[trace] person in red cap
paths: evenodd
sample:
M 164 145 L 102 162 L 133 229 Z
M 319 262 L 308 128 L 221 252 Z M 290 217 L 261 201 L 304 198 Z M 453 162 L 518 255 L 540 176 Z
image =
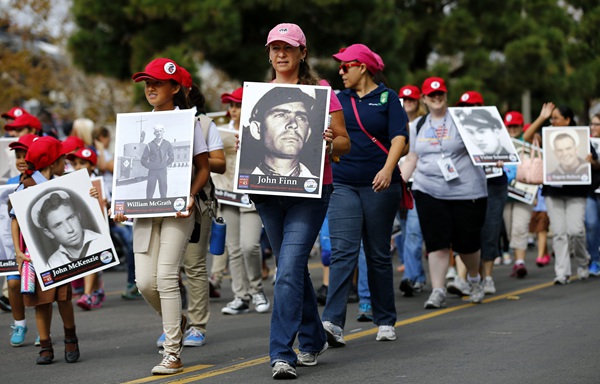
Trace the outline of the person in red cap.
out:
M 326 156 L 324 162 L 322 198 L 291 198 L 280 196 L 255 196 L 253 200 L 262 220 L 278 261 L 273 308 L 271 319 L 270 346 L 270 362 L 274 379 L 296 379 L 296 364 L 315 365 L 317 356 L 327 348 L 326 337 L 319 315 L 314 289 L 309 275 L 307 262 L 314 243 L 324 219 L 332 189 L 332 176 L 329 156 Z M 269 32 L 266 43 L 269 60 L 272 67 L 271 76 L 272 82 L 284 84 L 329 85 L 325 82 L 320 80 L 308 62 L 308 52 L 306 38 L 301 28 L 297 24 L 283 23 L 276 26 Z M 341 156 L 349 151 L 350 143 L 345 127 L 342 108 L 334 92 L 331 92 L 329 109 L 331 120 L 330 127 L 322 134 L 328 154 L 334 156 Z M 296 354 L 291 346 L 298 335 L 300 354 Z
M 174 374 L 183 371 L 183 365 L 180 359 L 187 322 L 187 318 L 182 312 L 182 304 L 179 283 L 179 270 L 183 254 L 194 228 L 196 210 L 195 199 L 208 181 L 210 170 L 207 144 L 198 122 L 194 131 L 193 154 L 193 161 L 195 169 L 191 185 L 189 204 L 185 213 L 178 212 L 176 217 L 144 218 L 135 219 L 133 227 L 136 276 L 137 285 L 144 298 L 161 317 L 165 335 L 164 352 L 161 362 L 152 369 L 152 374 Z M 182 71 L 175 61 L 168 58 L 159 58 L 150 62 L 143 72 L 135 73 L 131 78 L 136 82 L 144 81 L 146 99 L 156 112 L 167 111 L 190 107 L 182 85 Z M 114 216 L 115 222 L 122 222 L 128 219 L 121 212 Z
M 40 338 L 41 349 L 36 362 L 41 365 L 51 364 L 54 358 L 54 352 L 50 335 L 52 315 L 52 305 L 56 300 L 63 325 L 65 338 L 64 342 L 65 348 L 65 360 L 69 363 L 75 363 L 79 358 L 80 354 L 73 310 L 71 284 L 65 284 L 59 287 L 43 291 L 36 280 L 35 294 L 28 294 L 23 297 L 25 306 L 35 307 L 37 328 Z M 46 136 L 34 140 L 29 146 L 25 159 L 28 164 L 27 177 L 23 179 L 16 192 L 17 193 L 23 189 L 49 180 L 53 177 L 62 175 L 64 171 L 64 165 L 65 153 L 61 142 L 52 137 Z M 21 248 L 19 224 L 11 210 L 13 241 L 17 260 L 20 266 L 25 261 L 31 262 L 30 258 L 25 253 L 25 248 Z M 94 193 L 93 189 L 90 194 Z
M 470 287 L 470 302 L 479 303 L 483 300 L 484 293 L 479 272 L 481 248 L 481 229 L 484 223 L 487 201 L 487 187 L 485 174 L 481 168 L 474 166 L 459 133 L 448 112 L 446 83 L 441 77 L 429 77 L 422 83 L 422 98 L 430 112 L 416 121 L 416 129 L 410 132 L 410 151 L 403 165 L 404 176 L 409 179 L 416 168 L 412 189 L 414 195 L 425 244 L 429 254 L 429 266 L 432 286 L 433 290 L 424 306 L 427 310 L 446 307 L 445 275 L 448 270 L 450 258 L 450 248 L 459 254 L 467 268 Z
M 395 341 L 396 310 L 394 300 L 393 269 L 389 248 L 394 218 L 402 195 L 402 178 L 397 165 L 408 146 L 408 119 L 396 93 L 377 78 L 384 67 L 383 60 L 364 44 L 353 44 L 333 55 L 334 59 L 340 63 L 338 72 L 346 89 L 338 94 L 351 142 L 351 149 L 342 161 L 332 166 L 335 190 L 331 198 L 328 214 L 328 219 L 331 244 L 331 258 L 328 293 L 322 317 L 329 344 L 334 347 L 344 346 L 343 331 L 346 321 L 346 304 L 355 267 L 359 261 L 359 255 L 362 238 L 367 268 L 363 269 L 359 266 L 359 277 L 368 275 L 368 285 L 371 295 L 370 300 L 360 294 L 359 311 L 370 314 L 372 308 L 373 322 L 378 326 L 377 341 Z
M 261 218 L 253 205 L 249 208 L 244 208 L 223 204 L 220 208 L 220 212 L 227 223 L 226 244 L 232 281 L 231 285 L 234 299 L 221 309 L 222 314 L 236 315 L 248 313 L 251 301 L 257 313 L 266 313 L 270 308 L 270 302 L 263 290 L 260 241 L 262 226 Z M 229 104 L 228 112 L 231 119 L 229 125 L 231 132 L 221 132 L 227 161 L 227 171 L 222 175 L 214 175 L 213 180 L 217 188 L 229 192 L 233 191 L 236 159 L 236 137 L 235 131 L 239 131 L 240 123 L 240 115 L 243 92 L 243 88 L 239 87 L 231 93 L 225 93 L 221 95 L 221 101 L 225 104 Z M 214 259 L 212 270 L 211 283 L 219 288 L 224 270 L 227 265 L 227 257 L 219 256 Z
M 426 114 L 425 106 L 421 102 L 421 93 L 418 87 L 411 85 L 405 85 L 400 89 L 398 94 L 400 98 L 403 102 L 403 106 L 408 116 L 409 122 L 413 122 L 417 118 Z
M 42 126 L 40 120 L 36 117 L 28 113 L 24 113 L 18 116 L 11 122 L 5 125 L 5 129 L 11 136 L 18 137 L 28 134 L 38 134 L 42 130 Z
M 10 342 L 12 346 L 19 346 L 24 344 L 27 331 L 28 330 L 25 315 L 25 308 L 20 287 L 21 281 L 21 276 L 17 274 L 7 276 L 8 297 L 14 321 L 13 329 Z M 31 144 L 38 136 L 34 134 L 27 134 L 22 136 L 15 142 L 9 144 L 10 149 L 15 151 L 15 165 L 20 174 L 8 179 L 7 184 L 19 185 L 26 176 L 26 172 L 28 168 L 25 158 L 28 149 Z M 8 218 L 8 227 L 3 237 L 2 243 L 4 247 L 9 249 L 11 255 L 15 254 L 10 226 L 10 218 Z M 0 212 L 0 216 L 3 216 L 3 212 Z M 14 192 L 11 189 L 10 193 Z
M 456 103 L 455 105 L 460 107 L 461 106 L 482 106 L 484 105 L 484 101 L 482 96 L 479 92 L 475 91 L 466 91 L 461 95 L 459 99 Z
M 0 116 L 6 119 L 10 120 L 14 120 L 24 114 L 28 114 L 30 112 L 28 112 L 24 109 L 21 107 L 13 107 L 7 112 L 2 113 Z

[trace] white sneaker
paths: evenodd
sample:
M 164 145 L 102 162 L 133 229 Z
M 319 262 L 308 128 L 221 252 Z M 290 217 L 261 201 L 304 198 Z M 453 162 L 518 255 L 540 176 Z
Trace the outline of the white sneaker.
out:
M 236 297 L 233 301 L 229 302 L 226 306 L 221 309 L 221 312 L 224 314 L 235 315 L 248 313 L 249 309 L 248 302 L 240 298 Z
M 510 253 L 508 252 L 504 252 L 503 255 L 503 264 L 506 265 L 511 265 L 513 261 Z
M 318 352 L 317 353 L 299 352 L 297 356 L 297 365 L 302 366 L 313 366 L 317 364 L 317 357 L 325 352 L 328 348 L 328 344 L 326 341 L 322 349 Z
M 163 357 L 161 362 L 152 369 L 152 374 L 157 375 L 168 375 L 178 373 L 183 371 L 183 366 L 179 358 L 172 354 L 165 353 Z
M 450 266 L 448 269 L 448 270 L 445 277 L 448 280 L 452 280 L 457 276 L 457 272 L 455 268 L 456 267 Z
M 472 284 L 470 284 L 470 289 L 469 300 L 471 303 L 475 303 L 477 304 L 481 303 L 485 295 L 482 282 L 478 283 Z
M 433 290 L 428 299 L 425 303 L 424 306 L 425 309 L 436 309 L 446 307 L 446 294 L 442 291 L 437 290 Z
M 496 293 L 496 290 L 494 282 L 491 276 L 486 276 L 484 280 L 483 281 L 483 289 L 485 294 L 492 295 Z
M 273 379 L 297 379 L 296 369 L 287 362 L 279 360 L 281 361 L 276 361 L 272 368 L 272 375 Z
M 580 280 L 584 280 L 589 278 L 589 270 L 588 266 L 579 266 L 577 269 L 577 273 Z
M 327 335 L 328 341 L 329 346 L 334 347 L 342 347 L 347 344 L 343 338 L 343 332 L 342 328 L 334 324 L 329 321 L 324 321 L 322 324 Z
M 498 266 L 502 264 L 502 257 L 496 257 L 493 264 L 494 266 Z
M 385 325 L 380 325 L 378 331 L 376 338 L 377 341 L 392 341 L 396 340 L 395 328 L 393 326 Z
M 252 297 L 252 301 L 256 311 L 259 313 L 264 313 L 270 310 L 270 303 L 268 299 L 263 291 L 261 291 L 251 296 Z
M 450 282 L 448 282 L 446 286 L 447 292 L 461 296 L 469 296 L 471 287 L 468 282 L 457 275 L 454 280 Z

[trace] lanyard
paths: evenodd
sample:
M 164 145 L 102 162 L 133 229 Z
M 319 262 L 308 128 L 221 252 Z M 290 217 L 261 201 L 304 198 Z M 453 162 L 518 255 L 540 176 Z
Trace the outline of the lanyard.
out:
M 442 158 L 444 158 L 444 155 L 442 145 L 444 135 L 446 126 L 446 121 L 448 113 L 448 111 L 446 111 L 443 121 L 442 125 L 442 129 L 440 133 L 440 135 L 438 135 L 437 129 L 432 123 L 431 115 L 430 113 L 428 118 L 429 122 L 429 126 L 434 129 L 435 133 L 435 136 L 438 142 Z

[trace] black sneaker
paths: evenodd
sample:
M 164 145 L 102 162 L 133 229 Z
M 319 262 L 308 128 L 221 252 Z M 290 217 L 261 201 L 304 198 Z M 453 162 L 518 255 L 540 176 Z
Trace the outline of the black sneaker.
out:
M 414 284 L 412 280 L 407 278 L 406 279 L 402 279 L 400 284 L 399 289 L 405 297 L 411 297 L 413 296 L 414 288 Z
M 328 292 L 328 286 L 326 285 L 322 285 L 316 292 L 316 297 L 318 304 L 323 305 L 327 304 L 326 303 L 327 296 Z
M 356 285 L 352 284 L 351 288 L 349 293 L 347 302 L 350 303 L 358 303 L 359 301 L 358 289 Z
M 240 314 L 244 314 L 249 312 L 249 301 L 236 297 L 233 301 L 229 302 L 226 306 L 221 309 L 221 313 L 225 314 L 235 315 Z

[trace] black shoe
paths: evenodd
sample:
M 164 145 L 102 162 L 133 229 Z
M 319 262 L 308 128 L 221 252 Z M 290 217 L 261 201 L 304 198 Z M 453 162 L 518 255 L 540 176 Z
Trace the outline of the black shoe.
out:
M 37 365 L 47 365 L 52 363 L 54 358 L 54 354 L 51 340 L 42 340 L 40 341 L 41 347 L 42 347 L 36 360 Z
M 322 285 L 316 292 L 316 296 L 318 304 L 323 305 L 327 304 L 326 303 L 328 291 L 328 286 L 326 285 Z
M 3 311 L 7 312 L 11 312 L 12 310 L 9 300 L 6 296 L 1 296 L 0 299 L 0 309 Z
M 406 279 L 402 279 L 400 284 L 399 289 L 405 297 L 411 297 L 413 296 L 414 288 L 414 284 L 412 280 L 407 278 Z
M 211 281 L 209 281 L 209 297 L 212 298 L 220 298 L 221 296 L 220 292 L 217 290 Z
M 356 285 L 352 285 L 349 293 L 347 302 L 350 303 L 357 303 L 359 302 L 359 298 L 357 286 Z
M 65 359 L 67 363 L 74 363 L 79 360 L 80 354 L 78 343 L 78 338 L 76 337 L 71 339 L 66 339 L 64 340 L 65 346 Z M 70 351 L 70 352 L 66 350 L 66 345 L 68 344 L 75 344 L 76 349 L 74 351 Z

